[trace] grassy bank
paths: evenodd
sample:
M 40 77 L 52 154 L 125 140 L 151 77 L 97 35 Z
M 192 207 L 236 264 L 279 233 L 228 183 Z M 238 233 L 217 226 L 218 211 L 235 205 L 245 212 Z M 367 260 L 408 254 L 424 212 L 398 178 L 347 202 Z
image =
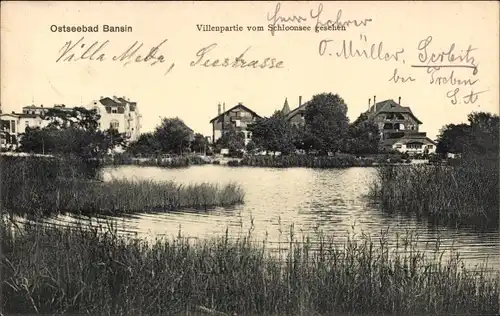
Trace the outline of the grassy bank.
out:
M 378 168 L 377 180 L 371 191 L 371 195 L 381 201 L 385 209 L 389 211 L 398 211 L 422 217 L 426 217 L 436 222 L 460 225 L 473 225 L 479 227 L 489 226 L 498 227 L 499 223 L 499 170 L 498 157 L 487 158 L 483 156 L 462 161 L 452 166 L 437 165 L 429 166 L 422 165 L 404 166 L 385 166 Z
M 111 157 L 107 157 L 103 159 L 102 163 L 105 165 L 127 165 L 150 166 L 155 166 L 169 168 L 178 168 L 187 167 L 191 165 L 202 165 L 210 163 L 195 155 L 177 156 L 166 158 L 160 156 L 142 157 L 136 157 L 126 154 L 116 154 Z
M 114 214 L 132 212 L 168 211 L 186 208 L 206 209 L 218 206 L 225 206 L 243 203 L 244 193 L 240 187 L 234 184 L 221 186 L 205 183 L 189 185 L 181 185 L 171 182 L 134 181 L 118 180 L 103 182 L 85 178 L 70 164 L 63 159 L 30 158 L 8 158 L 2 157 L 1 184 L 1 196 L 2 206 L 9 211 L 20 214 L 41 214 L 46 215 L 66 212 L 89 215 L 98 214 Z
M 323 156 L 303 155 L 289 155 L 283 156 L 248 156 L 243 158 L 238 164 L 232 163 L 231 165 L 249 166 L 278 168 L 297 167 L 322 168 L 336 168 L 359 167 L 364 167 L 371 166 L 376 162 L 376 159 L 370 158 L 358 158 L 352 155 Z
M 216 310 L 222 315 L 389 315 L 493 314 L 498 311 L 499 277 L 489 278 L 481 271 L 466 271 L 457 256 L 445 262 L 439 258 L 435 263 L 424 262 L 424 255 L 414 249 L 416 240 L 405 243 L 406 252 L 391 250 L 384 239 L 377 240 L 349 241 L 342 247 L 336 246 L 326 238 L 314 246 L 320 248 L 313 252 L 309 243 L 290 243 L 291 253 L 278 258 L 268 256 L 265 243 L 260 246 L 250 243 L 250 237 L 231 241 L 226 237 L 193 244 L 180 236 L 172 241 L 157 241 L 153 246 L 141 241 L 118 238 L 112 229 L 102 233 L 92 230 L 28 226 L 14 236 L 3 222 L 1 226 L 2 260 L 2 310 L 7 313 L 57 313 L 103 315 L 172 315 L 190 311 Z

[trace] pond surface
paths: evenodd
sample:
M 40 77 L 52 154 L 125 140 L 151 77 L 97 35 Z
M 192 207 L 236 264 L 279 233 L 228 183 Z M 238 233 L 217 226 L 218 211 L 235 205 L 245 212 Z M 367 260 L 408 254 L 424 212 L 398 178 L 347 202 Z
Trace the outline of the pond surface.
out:
M 105 181 L 115 178 L 120 179 L 146 179 L 158 181 L 172 180 L 184 184 L 207 182 L 222 184 L 236 182 L 242 186 L 245 192 L 245 204 L 230 208 L 219 208 L 206 212 L 186 212 L 143 214 L 118 219 L 118 229 L 123 232 L 130 232 L 145 238 L 170 237 L 178 235 L 180 229 L 183 236 L 202 238 L 224 235 L 227 229 L 230 237 L 246 235 L 251 228 L 254 238 L 261 241 L 266 239 L 270 247 L 287 246 L 290 234 L 290 226 L 294 225 L 295 238 L 307 235 L 313 240 L 318 237 L 318 232 L 334 237 L 338 242 L 342 242 L 350 234 L 355 233 L 359 236 L 363 232 L 376 238 L 387 229 L 389 242 L 394 243 L 398 234 L 403 235 L 408 231 L 413 231 L 418 237 L 421 250 L 434 249 L 437 240 L 441 241 L 441 250 L 457 250 L 470 266 L 481 264 L 488 258 L 488 266 L 496 270 L 500 270 L 500 258 L 499 249 L 500 235 L 498 230 L 487 232 L 478 232 L 473 229 L 455 229 L 444 227 L 433 227 L 424 222 L 402 216 L 390 215 L 382 211 L 365 197 L 376 172 L 374 168 L 324 169 L 295 168 L 285 169 L 234 167 L 209 165 L 205 166 L 194 166 L 183 169 L 167 169 L 155 167 L 122 166 L 104 169 L 103 176 Z M 68 222 L 85 220 L 69 216 L 61 216 L 56 221 Z

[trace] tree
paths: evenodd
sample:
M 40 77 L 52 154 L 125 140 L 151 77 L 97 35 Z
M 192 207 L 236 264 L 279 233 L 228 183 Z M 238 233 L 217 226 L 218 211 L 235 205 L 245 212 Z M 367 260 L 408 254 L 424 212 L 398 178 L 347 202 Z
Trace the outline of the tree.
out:
M 133 155 L 151 155 L 158 154 L 161 150 L 161 146 L 155 133 L 144 133 L 139 136 L 138 140 L 134 141 L 128 146 L 127 151 Z
M 294 144 L 295 138 L 293 132 L 292 126 L 281 111 L 276 111 L 271 117 L 258 119 L 255 123 L 249 126 L 248 128 L 252 133 L 252 139 L 258 147 L 269 152 L 280 152 L 283 154 L 288 154 L 295 150 L 295 146 Z
M 247 152 L 252 153 L 257 150 L 257 146 L 255 142 L 252 140 L 251 140 L 247 143 L 246 148 Z
M 244 133 L 236 129 L 233 125 L 228 125 L 228 126 L 216 143 L 216 147 L 220 150 L 220 149 L 225 148 L 229 150 L 229 154 L 232 155 L 236 154 L 245 148 Z
M 344 145 L 344 140 L 348 133 L 348 127 L 347 106 L 342 98 L 336 94 L 328 93 L 314 95 L 305 111 L 305 122 L 307 142 L 311 148 L 319 151 L 324 154 L 331 152 L 335 152 L 341 149 Z
M 438 138 L 437 152 L 444 155 L 449 152 L 454 153 L 459 153 L 469 155 L 485 155 L 487 154 L 498 155 L 499 147 L 499 116 L 494 114 L 483 112 L 473 112 L 468 115 L 469 124 L 449 124 L 444 126 L 440 131 Z
M 470 126 L 466 124 L 448 124 L 443 127 L 440 131 L 438 138 L 438 142 L 436 150 L 439 154 L 445 155 L 448 153 L 463 153 L 466 146 L 467 147 L 470 141 Z
M 71 127 L 84 130 L 91 131 L 97 131 L 99 124 L 100 115 L 98 114 L 96 109 L 87 109 L 83 107 L 67 108 L 58 107 L 56 108 L 50 108 L 44 115 L 44 119 L 50 121 L 47 127 L 63 128 L 67 128 Z
M 125 146 L 125 141 L 122 134 L 115 130 L 108 130 L 103 132 L 98 130 L 99 125 L 98 121 L 100 117 L 95 110 L 88 110 L 84 108 L 53 108 L 48 110 L 43 119 L 51 121 L 46 128 L 27 128 L 20 142 L 20 151 L 39 153 L 61 154 L 68 155 L 76 155 L 86 159 L 90 159 L 97 158 L 105 154 L 111 149 L 119 145 Z
M 373 154 L 378 153 L 380 141 L 380 133 L 377 125 L 370 119 L 366 113 L 362 113 L 353 123 L 349 125 L 349 132 L 345 150 L 348 152 L 356 154 Z
M 191 148 L 194 152 L 201 153 L 205 152 L 207 149 L 209 145 L 208 141 L 207 140 L 202 134 L 198 133 L 196 133 L 192 142 L 191 143 Z
M 469 148 L 467 148 L 471 153 L 484 155 L 489 154 L 498 155 L 499 149 L 499 116 L 494 114 L 483 112 L 473 112 L 468 115 L 468 119 L 470 126 Z
M 160 148 L 163 153 L 176 153 L 181 154 L 190 147 L 193 132 L 180 118 L 177 117 L 173 118 L 164 118 L 159 126 L 156 128 L 155 133 L 156 136 L 160 145 Z

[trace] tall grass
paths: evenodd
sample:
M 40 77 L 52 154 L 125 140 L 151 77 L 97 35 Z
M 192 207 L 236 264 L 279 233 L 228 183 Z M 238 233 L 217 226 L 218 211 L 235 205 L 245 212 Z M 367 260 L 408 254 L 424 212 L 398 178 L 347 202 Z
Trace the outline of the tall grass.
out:
M 252 166 L 278 168 L 297 167 L 322 168 L 337 168 L 360 167 L 372 166 L 375 162 L 374 159 L 368 158 L 358 158 L 352 155 L 342 154 L 344 155 L 330 156 L 295 155 L 265 156 L 249 156 L 245 157 L 240 161 L 239 165 L 244 166 Z
M 1 196 L 2 206 L 9 211 L 20 214 L 39 214 L 46 215 L 58 213 L 72 213 L 89 215 L 100 214 L 114 214 L 131 212 L 168 211 L 186 208 L 206 209 L 218 206 L 226 206 L 242 203 L 244 199 L 244 193 L 241 187 L 232 183 L 222 186 L 206 183 L 187 185 L 181 185 L 171 182 L 136 181 L 116 180 L 105 182 L 86 179 L 69 167 L 66 169 L 61 167 L 62 163 L 57 159 L 33 160 L 31 157 L 11 160 L 2 158 L 1 183 Z
M 2 260 L 2 309 L 7 313 L 59 313 L 101 315 L 171 315 L 182 312 L 218 311 L 218 315 L 322 315 L 359 314 L 426 315 L 463 314 L 486 315 L 498 312 L 500 276 L 489 277 L 482 270 L 474 271 L 465 269 L 457 255 L 446 261 L 439 256 L 437 261 L 427 261 L 425 255 L 415 249 L 416 241 L 410 239 L 402 240 L 404 249 L 390 250 L 386 239 L 372 240 L 368 237 L 360 241 L 348 240 L 343 247 L 337 246 L 327 238 L 322 238 L 313 251 L 311 242 L 300 243 L 291 239 L 287 256 L 270 257 L 265 241 L 261 246 L 252 242 L 251 234 L 231 241 L 227 236 L 193 243 L 180 236 L 172 240 L 158 240 L 152 244 L 137 240 L 119 238 L 112 226 L 103 232 L 96 229 L 75 229 L 30 225 L 15 231 L 2 222 L 1 226 Z
M 387 211 L 398 211 L 428 218 L 438 222 L 459 225 L 471 225 L 479 227 L 492 226 L 498 227 L 499 221 L 499 172 L 498 157 L 491 158 L 483 156 L 465 160 L 453 166 L 440 165 L 384 166 L 378 168 L 377 179 L 371 191 L 371 195 L 380 200 Z
M 191 165 L 202 165 L 210 163 L 200 157 L 196 155 L 174 156 L 175 157 L 166 158 L 159 156 L 139 157 L 135 157 L 125 153 L 121 154 L 116 154 L 111 157 L 107 157 L 103 159 L 103 164 L 108 165 L 127 165 L 150 166 L 156 166 L 168 168 L 178 168 L 187 167 Z

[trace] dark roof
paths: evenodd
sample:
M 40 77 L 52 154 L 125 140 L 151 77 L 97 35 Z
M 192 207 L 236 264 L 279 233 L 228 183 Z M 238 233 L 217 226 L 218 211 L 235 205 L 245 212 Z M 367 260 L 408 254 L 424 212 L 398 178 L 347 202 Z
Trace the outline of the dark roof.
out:
M 427 141 L 433 144 L 434 145 L 436 145 L 436 142 L 427 137 L 419 137 L 405 136 L 405 137 L 393 139 L 387 139 L 383 141 L 383 145 L 386 146 L 391 146 L 395 144 L 396 143 L 406 144 L 416 142 L 420 142 Z
M 410 107 L 406 107 L 402 106 L 396 102 L 392 99 L 387 100 L 376 103 L 369 108 L 369 113 L 367 113 L 371 116 L 374 116 L 380 113 L 407 113 L 411 115 L 419 124 L 423 124 L 422 123 L 412 112 Z M 374 112 L 374 108 L 375 106 L 375 110 Z
M 109 114 L 111 110 L 109 107 L 113 107 L 124 108 L 128 102 L 129 105 L 130 103 L 130 111 L 135 111 L 137 104 L 137 103 L 132 101 L 128 101 L 125 99 L 121 97 L 117 97 L 116 100 L 112 98 L 108 97 L 106 97 L 99 100 L 101 104 L 103 104 L 106 108 L 106 110 Z
M 137 104 L 136 102 L 130 101 L 127 100 L 121 97 L 116 98 L 125 105 L 126 103 L 130 104 L 130 111 L 135 111 Z
M 297 114 L 305 110 L 305 108 L 309 105 L 310 101 L 308 101 L 296 108 L 291 111 L 286 115 L 287 119 L 289 119 L 293 117 Z
M 284 105 L 282 109 L 282 113 L 286 115 L 290 112 L 290 108 L 286 97 L 285 100 Z
M 40 115 L 34 114 L 29 114 L 22 113 L 18 114 L 20 118 L 35 118 L 40 117 Z
M 219 118 L 223 116 L 227 113 L 239 107 L 244 109 L 249 112 L 253 115 L 257 117 L 257 118 L 261 118 L 261 116 L 257 114 L 257 113 L 240 103 L 232 107 L 226 111 L 217 116 L 210 120 L 210 123 L 212 123 Z
M 111 106 L 118 107 L 123 106 L 125 105 L 121 103 L 116 101 L 111 98 L 107 97 L 106 97 L 99 100 L 100 102 L 101 103 L 106 106 Z

